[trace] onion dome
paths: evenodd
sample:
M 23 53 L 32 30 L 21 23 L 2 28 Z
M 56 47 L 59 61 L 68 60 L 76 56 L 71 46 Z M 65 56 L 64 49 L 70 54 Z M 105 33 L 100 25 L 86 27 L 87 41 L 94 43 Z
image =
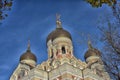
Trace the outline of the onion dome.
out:
M 56 25 L 57 25 L 56 29 L 49 34 L 47 38 L 47 43 L 49 40 L 53 40 L 52 41 L 56 38 L 61 37 L 66 37 L 72 40 L 70 33 L 62 28 L 61 22 L 59 18 L 61 17 L 59 16 L 57 16 L 57 18 Z
M 93 48 L 90 41 L 88 41 L 88 46 L 89 48 L 85 54 L 84 59 L 85 57 L 85 61 L 88 57 L 93 56 L 99 56 L 97 57 L 101 56 L 101 54 L 99 50 L 95 48 Z
M 25 60 L 35 60 L 33 61 L 37 62 L 37 59 L 35 55 L 31 52 L 30 47 L 30 42 L 28 42 L 28 48 L 25 53 L 22 54 L 20 58 L 20 61 Z

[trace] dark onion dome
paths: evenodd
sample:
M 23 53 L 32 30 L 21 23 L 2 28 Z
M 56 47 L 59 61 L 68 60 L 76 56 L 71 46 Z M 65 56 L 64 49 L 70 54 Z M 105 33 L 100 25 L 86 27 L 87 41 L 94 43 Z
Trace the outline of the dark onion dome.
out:
M 87 53 L 86 51 L 84 58 L 85 56 L 85 61 L 88 57 L 93 56 L 101 56 L 100 51 L 94 48 L 92 49 L 88 49 Z
M 33 61 L 37 62 L 37 59 L 35 55 L 31 52 L 30 48 L 30 44 L 28 42 L 28 48 L 26 52 L 21 55 L 20 60 L 20 61 L 25 60 L 35 60 Z
M 47 38 L 47 43 L 49 40 L 53 40 L 52 41 L 56 38 L 61 37 L 66 37 L 72 40 L 70 33 L 62 28 L 60 20 L 58 19 L 56 22 L 57 27 L 56 30 L 53 31 L 49 34 Z
M 61 37 L 66 37 L 72 40 L 70 33 L 62 28 L 55 28 L 57 29 L 53 31 L 48 35 L 47 39 L 47 43 L 49 40 L 53 40 L 52 41 L 56 38 Z
M 20 60 L 20 61 L 25 60 L 35 60 L 33 61 L 37 62 L 36 56 L 29 50 L 28 50 L 23 54 L 21 55 Z
M 85 61 L 88 57 L 93 56 L 101 56 L 101 54 L 99 50 L 95 48 L 94 49 L 89 41 L 88 43 L 89 48 L 86 52 L 84 57 L 85 59 Z

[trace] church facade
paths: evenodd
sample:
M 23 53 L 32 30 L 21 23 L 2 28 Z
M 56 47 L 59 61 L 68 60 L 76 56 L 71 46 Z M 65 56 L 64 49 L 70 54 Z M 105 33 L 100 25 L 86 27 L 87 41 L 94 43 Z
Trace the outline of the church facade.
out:
M 73 47 L 71 34 L 67 31 L 62 28 L 62 25 L 60 20 L 58 18 L 56 21 L 56 29 L 49 34 L 46 41 L 47 45 L 48 57 L 48 59 L 40 64 L 36 64 L 37 60 L 36 56 L 33 54 L 30 48 L 30 43 L 28 43 L 28 48 L 25 53 L 24 53 L 20 56 L 20 60 L 18 65 L 14 72 L 13 73 L 10 78 L 10 80 L 110 80 L 110 78 L 104 67 L 104 65 L 102 61 L 100 56 L 101 54 L 99 50 L 95 48 L 91 45 L 90 41 L 88 41 L 88 49 L 85 54 L 85 62 L 83 62 L 75 57 L 73 51 L 74 48 Z

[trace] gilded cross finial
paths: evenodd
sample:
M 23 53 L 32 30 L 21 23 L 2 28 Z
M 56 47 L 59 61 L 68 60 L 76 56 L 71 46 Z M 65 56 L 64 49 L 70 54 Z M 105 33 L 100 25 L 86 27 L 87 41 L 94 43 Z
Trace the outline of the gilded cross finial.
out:
M 88 33 L 88 48 L 91 49 L 93 48 L 91 43 L 90 36 Z
M 30 38 L 28 41 L 28 49 L 26 50 L 30 50 Z
M 62 28 L 60 18 L 60 14 L 56 14 L 56 20 L 57 28 Z
M 60 14 L 56 14 L 56 20 L 59 21 L 60 21 Z

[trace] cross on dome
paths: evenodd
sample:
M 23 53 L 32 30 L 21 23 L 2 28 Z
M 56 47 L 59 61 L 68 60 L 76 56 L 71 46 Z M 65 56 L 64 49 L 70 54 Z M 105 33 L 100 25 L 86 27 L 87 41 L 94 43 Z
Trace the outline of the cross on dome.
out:
M 30 50 L 30 38 L 28 41 L 28 46 L 27 50 Z
M 60 19 L 60 14 L 56 14 L 56 24 L 57 28 L 62 28 L 61 22 Z

